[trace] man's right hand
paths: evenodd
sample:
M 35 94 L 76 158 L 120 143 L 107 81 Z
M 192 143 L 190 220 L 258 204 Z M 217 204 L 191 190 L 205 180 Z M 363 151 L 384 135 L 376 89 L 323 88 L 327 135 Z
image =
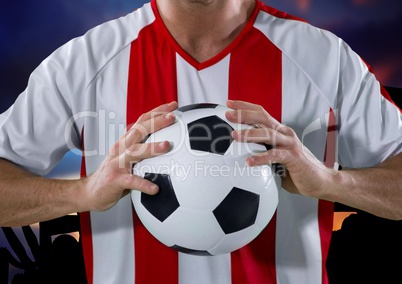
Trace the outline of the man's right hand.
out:
M 117 203 L 121 198 L 129 193 L 132 189 L 141 191 L 148 194 L 155 194 L 159 190 L 157 185 L 132 173 L 132 166 L 144 159 L 164 154 L 170 150 L 170 145 L 168 141 L 153 143 L 142 143 L 145 138 L 150 134 L 168 126 L 174 123 L 175 117 L 171 112 L 177 108 L 177 102 L 170 102 L 172 103 L 162 105 L 140 116 L 137 121 L 117 142 L 110 150 L 107 156 L 96 171 L 87 177 L 82 179 L 83 188 L 82 197 L 84 211 L 90 210 L 97 211 L 107 210 Z

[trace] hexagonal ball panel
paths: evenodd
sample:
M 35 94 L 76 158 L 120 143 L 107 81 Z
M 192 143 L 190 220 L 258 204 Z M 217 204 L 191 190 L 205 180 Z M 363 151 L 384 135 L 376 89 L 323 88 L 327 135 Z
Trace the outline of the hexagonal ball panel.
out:
M 260 195 L 238 188 L 234 187 L 221 203 L 217 207 L 213 212 L 223 231 L 227 234 L 233 233 L 244 229 L 254 224 L 255 222 L 259 206 Z
M 151 181 L 159 186 L 159 192 L 155 195 L 150 195 L 141 193 L 141 202 L 146 209 L 157 219 L 162 222 L 172 214 L 180 205 L 174 191 L 169 174 L 145 173 L 144 178 Z
M 199 119 L 192 122 L 187 125 L 189 134 L 190 144 L 191 149 L 201 151 L 213 153 L 217 154 L 222 155 L 226 152 L 233 140 L 231 133 L 233 129 L 229 124 L 217 116 L 215 115 L 210 116 Z

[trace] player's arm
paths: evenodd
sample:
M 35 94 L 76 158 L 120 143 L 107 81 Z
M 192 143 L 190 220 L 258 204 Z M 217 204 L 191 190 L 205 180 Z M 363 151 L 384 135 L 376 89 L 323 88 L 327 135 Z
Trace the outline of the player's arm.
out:
M 287 174 L 283 179 L 283 188 L 292 193 L 337 202 L 386 218 L 398 220 L 402 219 L 402 170 L 402 153 L 374 167 L 361 169 L 345 169 L 338 171 L 328 168 L 315 157 L 301 142 L 294 131 L 289 127 L 282 125 L 268 114 L 261 106 L 239 101 L 229 101 L 227 105 L 235 111 L 226 113 L 229 120 L 253 125 L 258 124 L 258 128 L 246 131 L 233 132 L 234 140 L 249 142 L 259 142 L 277 146 L 262 154 L 251 157 L 247 160 L 250 167 L 274 162 L 283 164 L 287 170 Z
M 382 163 L 374 167 L 361 169 L 347 169 L 343 170 L 329 178 L 327 186 L 323 191 L 322 198 L 330 201 L 334 201 L 356 208 L 363 210 L 381 217 L 397 220 L 402 220 L 402 153 L 396 156 L 388 159 Z
M 82 200 L 81 192 L 82 181 L 76 180 L 69 181 L 49 179 L 34 175 L 22 169 L 16 165 L 4 159 L 0 159 L 0 226 L 20 226 L 29 224 L 62 216 L 74 212 L 78 212 L 85 209 L 80 207 L 79 201 Z
M 100 166 L 94 173 L 85 178 L 77 180 L 61 180 L 49 179 L 32 174 L 4 159 L 0 159 L 0 226 L 21 226 L 62 216 L 70 213 L 88 211 L 103 211 L 113 206 L 124 196 L 129 193 L 129 189 L 135 189 L 150 194 L 154 194 L 158 191 L 158 187 L 149 181 L 132 174 L 131 169 L 132 163 L 147 158 L 167 152 L 171 146 L 167 141 L 156 143 L 141 143 L 145 137 L 151 133 L 172 124 L 175 120 L 174 116 L 169 113 L 177 107 L 177 102 L 165 104 L 141 116 L 129 131 L 118 140 Z M 157 112 L 158 116 L 151 115 L 153 111 Z

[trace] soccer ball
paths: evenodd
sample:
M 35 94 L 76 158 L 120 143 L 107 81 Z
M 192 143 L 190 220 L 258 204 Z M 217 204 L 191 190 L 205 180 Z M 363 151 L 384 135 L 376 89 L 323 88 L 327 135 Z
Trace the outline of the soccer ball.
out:
M 278 192 L 280 188 L 280 177 L 274 173 L 271 166 L 250 167 L 246 165 L 246 158 L 253 154 L 266 151 L 268 146 L 255 143 L 243 143 L 232 140 L 231 131 L 252 128 L 251 126 L 229 122 L 225 117 L 225 112 L 230 109 L 225 106 L 214 104 L 194 104 L 179 108 L 175 111 L 176 121 L 173 125 L 158 131 L 149 136 L 145 142 L 171 141 L 171 151 L 163 155 L 143 160 L 134 166 L 133 173 L 158 184 L 161 190 L 155 195 L 148 195 L 135 190 L 131 190 L 131 198 L 138 217 L 150 233 L 165 245 L 186 253 L 197 255 L 216 255 L 231 252 L 244 246 L 258 236 L 273 216 L 278 203 Z

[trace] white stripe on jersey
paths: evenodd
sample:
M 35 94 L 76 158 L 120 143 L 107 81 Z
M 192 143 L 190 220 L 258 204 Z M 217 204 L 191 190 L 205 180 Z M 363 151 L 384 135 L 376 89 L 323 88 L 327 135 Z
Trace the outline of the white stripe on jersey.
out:
M 206 284 L 204 283 L 213 284 L 231 284 L 231 265 L 230 254 L 225 254 L 214 256 L 195 256 L 183 253 L 179 253 L 179 284 Z
M 88 91 L 90 109 L 97 113 L 96 117 L 89 118 L 85 121 L 84 138 L 87 153 L 93 147 L 99 154 L 85 157 L 87 176 L 97 169 L 111 147 L 126 130 L 126 111 L 128 76 L 130 57 L 130 45 L 126 43 L 126 48 L 116 54 L 113 59 L 113 64 L 106 64 L 98 78 L 89 86 Z M 135 275 L 134 242 L 133 221 L 131 211 L 132 206 L 130 196 L 126 196 L 107 212 L 91 212 L 91 221 L 93 252 L 93 283 L 134 283 Z M 144 8 L 138 10 L 122 20 L 131 22 L 128 24 L 124 23 L 125 27 L 130 29 L 132 38 L 130 38 L 129 43 L 137 37 L 142 28 L 154 21 L 154 16 L 148 3 Z M 117 29 L 123 24 L 119 20 L 109 23 Z M 95 44 L 100 40 L 94 40 Z M 105 35 L 99 33 L 100 37 Z
M 93 252 L 93 262 L 94 266 L 93 271 L 94 283 L 134 283 L 134 239 L 132 225 L 132 214 L 126 214 L 131 212 L 131 200 L 128 196 L 119 201 L 118 204 L 106 212 L 91 212 L 91 221 Z M 114 78 L 107 80 L 97 79 L 90 87 L 89 94 L 93 94 L 95 98 L 97 93 L 102 95 L 96 100 L 102 100 L 102 104 L 94 103 L 94 111 L 99 115 L 95 118 L 90 118 L 85 122 L 84 139 L 87 151 L 91 150 L 90 145 L 97 147 L 99 154 L 85 157 L 86 161 L 86 169 L 88 175 L 97 169 L 107 153 L 118 137 L 125 132 L 126 122 L 125 123 L 126 111 L 126 90 L 128 74 L 127 62 L 129 62 L 130 49 L 128 48 L 117 54 L 118 58 L 113 59 L 120 62 L 120 64 L 107 65 L 103 71 L 101 76 L 107 78 Z M 96 91 L 101 88 L 102 92 Z
M 228 90 L 229 69 L 230 55 L 226 56 L 223 60 L 208 68 L 201 70 L 196 69 L 177 53 L 176 58 L 177 71 L 178 101 L 179 106 L 196 103 L 206 103 L 204 102 L 216 103 L 225 105 L 227 100 Z M 193 284 L 231 284 L 230 259 L 230 254 L 221 255 L 212 257 L 202 257 L 179 253 L 179 283 L 184 284 L 190 283 Z M 208 271 L 212 273 L 199 273 L 203 271 Z
M 196 103 L 216 103 L 226 105 L 228 90 L 229 70 L 230 54 L 214 65 L 205 69 L 199 70 L 196 69 L 178 54 L 176 55 L 177 67 L 178 102 L 179 106 Z

